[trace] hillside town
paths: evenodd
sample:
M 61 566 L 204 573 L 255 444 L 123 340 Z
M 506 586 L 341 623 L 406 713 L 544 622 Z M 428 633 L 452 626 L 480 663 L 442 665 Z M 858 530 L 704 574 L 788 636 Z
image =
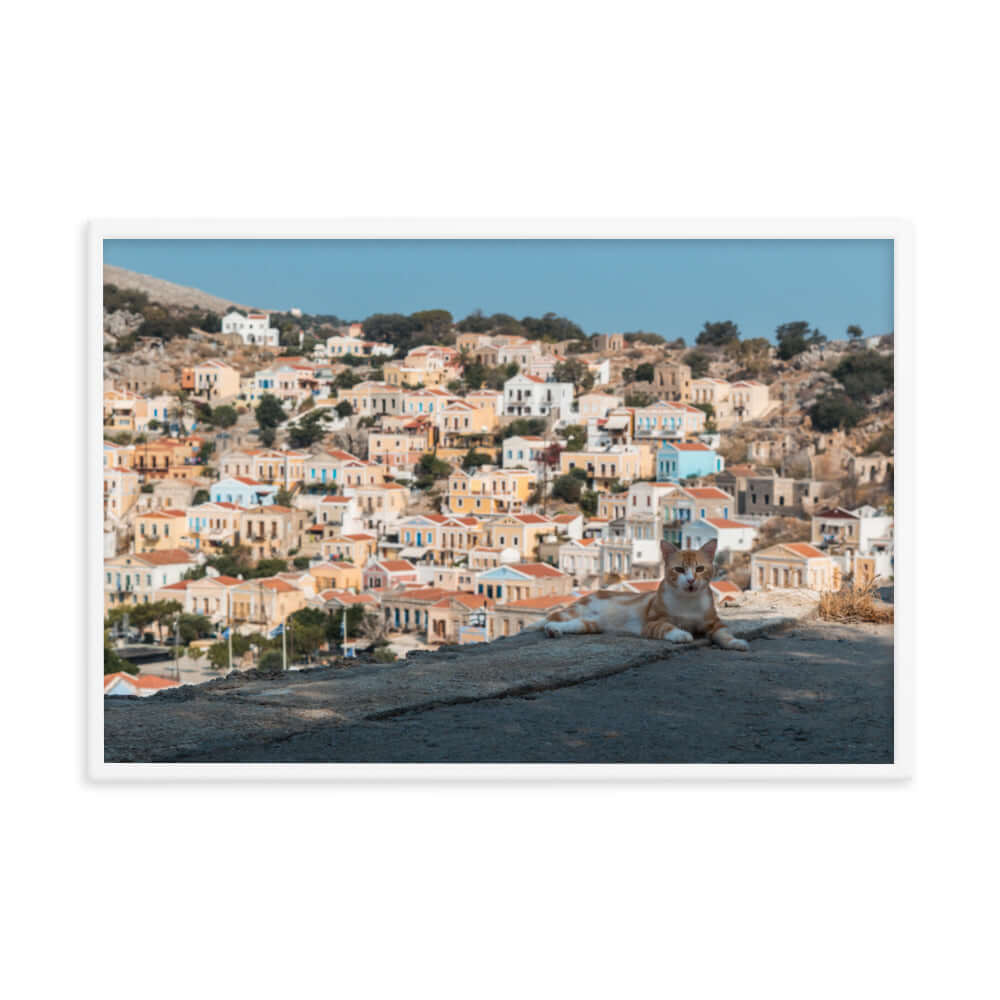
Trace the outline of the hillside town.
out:
M 152 301 L 142 292 L 107 283 L 104 315 L 103 458 L 105 693 L 142 696 L 235 669 L 301 666 L 362 655 L 387 663 L 412 650 L 485 642 L 518 633 L 597 588 L 642 592 L 661 578 L 661 540 L 686 549 L 717 541 L 714 587 L 717 604 L 740 604 L 748 591 L 800 590 L 818 593 L 893 583 L 893 334 L 868 335 L 854 326 L 837 340 L 796 321 L 777 328 L 775 341 L 743 338 L 735 322 L 708 322 L 683 342 L 644 331 L 587 334 L 568 318 L 472 314 L 457 320 L 444 310 L 370 316 L 363 321 L 234 307 L 222 314 Z

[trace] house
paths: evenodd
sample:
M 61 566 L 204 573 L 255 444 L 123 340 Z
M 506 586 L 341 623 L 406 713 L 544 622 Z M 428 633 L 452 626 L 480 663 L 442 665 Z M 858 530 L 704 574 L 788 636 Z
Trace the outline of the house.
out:
M 616 354 L 620 354 L 624 352 L 626 345 L 624 334 L 620 333 L 595 334 L 593 338 L 594 348 L 598 353 Z
M 191 366 L 192 390 L 196 395 L 213 402 L 226 398 L 238 397 L 240 390 L 240 376 L 238 370 L 223 362 L 212 359 Z
M 535 483 L 535 477 L 530 471 L 523 469 L 500 469 L 484 466 L 471 475 L 457 469 L 449 476 L 446 502 L 447 510 L 453 514 L 482 516 L 507 513 L 520 513 L 526 505 Z
M 409 490 L 399 483 L 381 483 L 345 486 L 345 495 L 356 502 L 358 515 L 365 529 L 382 531 L 396 522 L 405 510 L 409 497 Z M 345 470 L 345 479 L 349 481 L 353 476 L 353 470 L 348 466 Z M 368 472 L 366 468 L 359 472 Z
M 717 606 L 735 605 L 740 603 L 743 592 L 739 586 L 728 580 L 714 580 L 709 584 L 715 596 L 715 602 Z
M 323 560 L 346 561 L 362 567 L 375 553 L 378 541 L 377 536 L 366 532 L 357 532 L 324 540 L 321 544 L 321 552 Z
M 154 603 L 158 598 L 157 591 L 166 586 L 178 583 L 184 575 L 198 565 L 198 560 L 193 554 L 181 549 L 162 549 L 154 552 L 122 554 L 105 560 L 103 570 L 103 584 L 105 609 L 127 604 L 139 604 Z
M 586 585 L 600 576 L 600 554 L 601 542 L 592 538 L 587 539 L 572 540 L 560 545 L 558 551 L 558 568 L 573 579 L 574 586 Z
M 783 543 L 752 553 L 750 571 L 751 575 L 750 590 L 757 591 L 773 588 L 802 588 L 821 592 L 839 590 L 841 583 L 842 571 L 832 558 L 810 544 L 804 543 Z
M 549 613 L 566 608 L 578 600 L 578 596 L 567 593 L 536 597 L 495 604 L 487 614 L 487 640 L 492 641 L 498 638 L 516 635 L 527 629 L 538 627 Z
M 579 422 L 585 423 L 589 419 L 604 419 L 610 411 L 623 405 L 623 398 L 613 394 L 597 391 L 582 394 L 576 398 Z
M 553 531 L 558 535 L 573 539 L 579 539 L 584 537 L 584 519 L 582 513 L 559 513 L 549 518 Z
M 241 581 L 236 585 L 229 588 L 230 599 L 229 620 L 239 629 L 247 633 L 256 632 L 268 632 L 284 622 L 290 615 L 306 606 L 307 593 L 281 577 L 268 577 Z
M 427 426 L 408 432 L 397 429 L 391 432 L 370 431 L 368 435 L 368 460 L 394 470 L 399 469 L 409 470 L 418 462 L 422 454 L 433 449 L 433 427 Z
M 558 439 L 547 440 L 543 437 L 530 435 L 526 436 L 512 436 L 503 440 L 501 448 L 501 464 L 504 469 L 517 468 L 527 469 L 537 477 L 543 475 L 546 470 L 544 456 L 551 448 L 553 450 L 566 443 Z
M 666 361 L 654 366 L 654 373 L 653 384 L 661 398 L 671 401 L 687 403 L 691 402 L 692 388 L 692 378 L 690 366 L 679 362 Z
M 241 539 L 243 507 L 229 502 L 210 502 L 188 507 L 186 511 L 186 525 L 182 543 L 199 551 L 211 552 L 225 545 L 232 546 L 238 545 Z
M 233 476 L 216 481 L 210 488 L 210 500 L 214 503 L 226 502 L 247 508 L 273 504 L 278 487 L 261 482 L 242 476 Z
M 699 441 L 664 441 L 657 454 L 657 464 L 656 477 L 659 482 L 678 481 L 691 477 L 709 476 L 721 471 L 725 461 L 711 448 Z
M 145 675 L 141 674 L 133 675 L 122 672 L 118 672 L 103 675 L 104 696 L 122 696 L 147 697 L 155 694 L 161 690 L 180 686 L 181 681 L 154 675 Z
M 449 402 L 441 408 L 438 417 L 438 424 L 448 446 L 460 446 L 463 438 L 472 437 L 481 438 L 485 435 L 492 435 L 497 425 L 498 418 L 494 408 L 487 400 L 476 403 L 461 399 Z
M 479 573 L 476 578 L 476 592 L 499 602 L 526 599 L 532 597 L 569 593 L 572 588 L 572 579 L 560 570 L 547 564 L 532 562 L 502 564 Z
M 633 417 L 632 435 L 636 438 L 669 438 L 673 439 L 697 436 L 704 431 L 706 416 L 704 411 L 688 404 L 660 400 L 644 407 L 627 408 Z
M 105 468 L 102 475 L 103 487 L 103 508 L 105 517 L 120 519 L 133 507 L 140 494 L 140 478 L 138 473 L 126 468 Z
M 284 558 L 301 547 L 309 516 L 305 510 L 274 504 L 267 504 L 246 509 L 241 517 L 242 544 L 248 548 L 254 559 Z
M 362 576 L 362 586 L 364 590 L 386 590 L 409 583 L 414 583 L 418 581 L 417 567 L 409 561 L 404 559 L 395 560 L 391 559 L 376 560 L 372 559 L 365 565 Z
M 268 314 L 252 312 L 245 315 L 235 310 L 230 310 L 222 319 L 221 326 L 223 335 L 236 335 L 241 339 L 244 345 L 254 346 L 279 347 L 279 329 L 270 326 Z
M 666 497 L 663 508 L 664 525 L 663 534 L 664 539 L 678 546 L 682 545 L 682 530 L 685 524 L 701 519 L 714 518 L 729 520 L 734 511 L 735 501 L 731 495 L 716 487 L 678 487 Z
M 685 523 L 681 530 L 681 548 L 698 549 L 711 540 L 717 541 L 717 552 L 748 552 L 752 550 L 757 534 L 756 526 L 720 518 L 700 518 L 694 521 Z
M 607 486 L 617 481 L 626 484 L 640 477 L 640 456 L 637 448 L 632 445 L 614 445 L 600 450 L 589 449 L 576 452 L 564 450 L 560 455 L 560 474 L 568 474 L 575 468 L 583 469 L 587 474 L 588 481 L 599 486 Z
M 444 643 L 461 645 L 486 641 L 486 618 L 494 602 L 475 593 L 451 592 L 433 602 L 427 610 L 427 641 L 433 643 Z
M 330 537 L 334 535 L 353 532 L 361 529 L 363 525 L 359 515 L 357 499 L 353 496 L 327 495 L 320 500 L 315 509 L 315 527 L 319 528 L 318 534 L 322 537 Z
M 353 591 L 360 591 L 362 586 L 362 571 L 361 567 L 353 563 L 342 561 L 329 561 L 311 566 L 308 571 L 315 579 L 315 588 L 318 593 L 328 590 L 333 590 L 338 592 Z
M 187 514 L 185 510 L 165 509 L 137 514 L 135 520 L 135 547 L 137 552 L 143 553 L 161 550 L 177 549 L 187 534 Z
M 231 620 L 231 590 L 244 583 L 242 579 L 219 574 L 206 576 L 197 580 L 188 580 L 184 593 L 184 613 L 204 615 L 217 625 Z
M 508 416 L 529 417 L 548 417 L 553 414 L 559 424 L 571 423 L 573 415 L 574 387 L 572 383 L 549 382 L 535 376 L 518 374 L 504 382 L 504 414 Z
M 533 558 L 539 540 L 554 530 L 552 523 L 546 518 L 536 514 L 513 514 L 500 516 L 488 522 L 485 526 L 486 545 L 501 549 L 514 549 L 522 559 Z
M 819 502 L 826 490 L 825 484 L 809 479 L 795 479 L 779 476 L 774 469 L 758 469 L 753 476 L 747 477 L 745 510 L 740 510 L 741 514 L 768 516 L 795 516 L 808 512 Z
M 894 576 L 894 518 L 867 505 L 852 511 L 841 508 L 825 508 L 814 512 L 811 521 L 811 544 L 832 557 L 845 574 L 854 574 L 857 558 L 871 559 L 873 575 L 888 580 Z
M 474 593 L 475 589 L 474 574 L 470 567 L 449 565 L 434 567 L 431 586 L 445 590 L 460 591 Z
M 320 605 L 324 611 L 332 613 L 355 606 L 362 606 L 366 612 L 378 612 L 379 606 L 379 601 L 374 595 L 365 593 L 353 593 L 348 591 L 335 589 L 327 589 L 318 593 L 315 600 L 311 603 Z

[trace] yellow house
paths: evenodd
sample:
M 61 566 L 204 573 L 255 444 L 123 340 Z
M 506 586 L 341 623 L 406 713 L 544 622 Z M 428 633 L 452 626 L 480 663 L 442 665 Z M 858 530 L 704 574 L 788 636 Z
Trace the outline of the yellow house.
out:
M 278 505 L 266 505 L 245 509 L 241 517 L 242 543 L 249 548 L 254 559 L 285 558 L 291 550 L 299 548 L 308 522 L 307 511 Z
M 439 426 L 447 439 L 465 436 L 475 436 L 494 433 L 498 421 L 496 411 L 489 401 L 482 401 L 476 404 L 460 399 L 448 403 L 441 411 L 439 418 Z
M 223 398 L 238 396 L 240 390 L 240 374 L 236 369 L 223 362 L 213 359 L 191 366 L 193 378 L 193 391 L 207 400 L 213 401 Z
M 412 467 L 424 452 L 431 450 L 433 443 L 433 429 L 428 425 L 422 428 L 408 431 L 383 432 L 371 431 L 368 436 L 368 457 L 370 461 L 387 467 L 391 469 Z
M 230 589 L 231 599 L 231 619 L 237 627 L 243 625 L 246 632 L 269 631 L 285 621 L 292 614 L 305 606 L 307 599 L 307 594 L 286 580 L 276 577 L 242 581 Z
M 481 516 L 522 512 L 535 484 L 535 475 L 526 469 L 499 469 L 482 467 L 471 476 L 458 469 L 448 477 L 447 511 L 456 514 Z
M 324 560 L 346 561 L 362 567 L 376 551 L 378 542 L 377 538 L 374 534 L 364 533 L 354 533 L 324 540 L 321 544 L 321 553 Z
M 315 578 L 317 593 L 325 590 L 348 591 L 357 591 L 361 590 L 362 572 L 361 567 L 352 563 L 341 561 L 330 561 L 309 568 L 308 572 Z
M 185 511 L 170 509 L 162 509 L 136 515 L 135 523 L 135 551 L 141 553 L 178 548 L 187 535 L 187 515 Z
M 126 468 L 113 468 L 103 470 L 103 509 L 106 517 L 120 518 L 131 509 L 140 494 L 139 474 L 130 469 Z
M 588 478 L 602 485 L 609 484 L 616 480 L 622 483 L 629 483 L 641 476 L 641 454 L 636 446 L 614 446 L 608 449 L 573 452 L 565 451 L 560 454 L 560 473 L 567 474 L 576 467 L 585 470 Z
M 556 526 L 546 518 L 536 514 L 516 514 L 502 516 L 487 523 L 486 546 L 502 549 L 515 548 L 523 559 L 533 559 L 537 543 L 546 534 L 556 531 Z

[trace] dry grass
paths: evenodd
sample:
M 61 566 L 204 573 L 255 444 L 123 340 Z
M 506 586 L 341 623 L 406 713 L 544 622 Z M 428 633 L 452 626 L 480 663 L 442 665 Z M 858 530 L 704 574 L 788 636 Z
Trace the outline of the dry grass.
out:
M 821 619 L 844 623 L 864 622 L 880 624 L 888 624 L 894 621 L 894 607 L 880 600 L 876 594 L 876 584 L 873 582 L 864 588 L 856 589 L 850 584 L 845 584 L 838 592 L 828 592 L 821 595 L 819 606 L 819 615 Z

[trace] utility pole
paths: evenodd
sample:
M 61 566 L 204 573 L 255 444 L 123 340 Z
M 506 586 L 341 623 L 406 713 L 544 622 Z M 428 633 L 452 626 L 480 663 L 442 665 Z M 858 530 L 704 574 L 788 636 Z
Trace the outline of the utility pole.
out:
M 286 641 L 287 625 L 287 618 L 282 624 L 282 646 L 283 666 L 283 670 L 287 672 L 288 667 L 287 662 L 287 645 Z

